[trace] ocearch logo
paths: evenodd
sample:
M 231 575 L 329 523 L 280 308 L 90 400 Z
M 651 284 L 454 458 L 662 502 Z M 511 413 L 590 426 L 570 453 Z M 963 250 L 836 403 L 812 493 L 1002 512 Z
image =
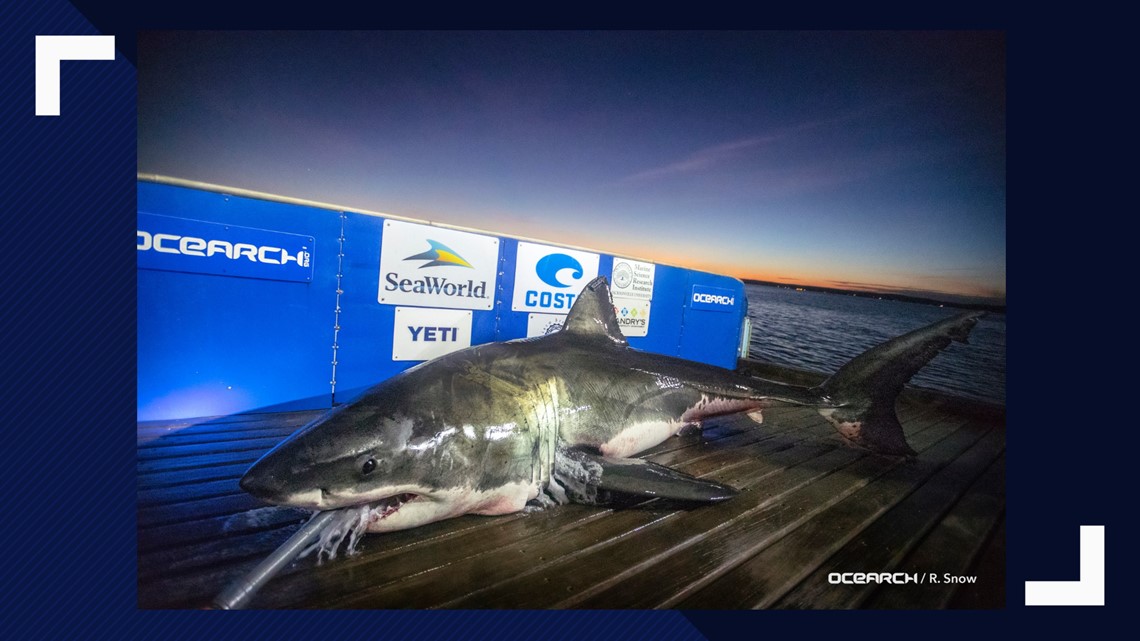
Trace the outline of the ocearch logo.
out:
M 728 312 L 736 308 L 737 292 L 730 289 L 701 285 L 693 285 L 691 296 L 691 307 L 698 310 Z
M 720 305 L 728 305 L 730 306 L 735 304 L 735 298 L 730 296 L 708 294 L 694 292 L 693 297 L 694 302 L 715 304 Z
M 228 241 L 164 233 L 152 233 L 142 230 L 137 230 L 137 250 L 189 256 L 208 257 L 219 255 L 231 260 L 246 258 L 250 261 L 278 265 L 284 265 L 292 262 L 303 267 L 309 267 L 310 255 L 307 251 L 301 251 L 292 256 L 287 249 L 273 246 L 261 246 L 248 243 L 232 243 Z
M 136 251 L 138 268 L 143 269 L 298 282 L 312 282 L 315 238 L 307 235 L 153 214 L 139 211 L 138 216 Z

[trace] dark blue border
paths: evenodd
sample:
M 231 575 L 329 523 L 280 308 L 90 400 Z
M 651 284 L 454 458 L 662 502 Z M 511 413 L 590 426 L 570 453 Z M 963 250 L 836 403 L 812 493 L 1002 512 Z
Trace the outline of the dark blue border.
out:
M 676 613 L 604 612 L 562 613 L 214 613 L 137 611 L 134 533 L 135 260 L 129 242 L 135 199 L 135 106 L 134 33 L 139 27 L 301 26 L 295 15 L 204 3 L 132 14 L 90 2 L 78 3 L 99 28 L 62 0 L 9 0 L 0 11 L 2 66 L 4 225 L 0 248 L 4 264 L 4 318 L 7 322 L 3 469 L 6 501 L 5 638 L 195 638 L 218 635 L 260 638 L 350 636 L 617 638 L 639 636 L 694 639 L 693 628 Z M 825 633 L 915 635 L 1050 628 L 1055 634 L 1087 633 L 1128 600 L 1133 556 L 1131 471 L 1134 466 L 1132 336 L 1133 211 L 1134 153 L 1128 136 L 1134 121 L 1124 87 L 1133 81 L 1131 37 L 1096 18 L 1062 13 L 1053 24 L 987 12 L 956 17 L 957 28 L 1008 28 L 1009 165 L 1008 608 L 991 613 L 707 613 L 688 616 L 709 639 Z M 1075 580 L 1078 526 L 1083 524 L 1106 524 L 1109 566 L 1106 608 L 1024 608 L 1024 580 Z M 64 64 L 61 118 L 33 117 L 34 34 L 116 34 L 119 54 L 114 62 Z M 893 13 L 876 24 L 862 5 L 812 26 L 940 26 L 927 17 Z M 327 14 L 302 25 L 311 28 L 345 23 Z M 768 24 L 790 24 L 785 15 Z

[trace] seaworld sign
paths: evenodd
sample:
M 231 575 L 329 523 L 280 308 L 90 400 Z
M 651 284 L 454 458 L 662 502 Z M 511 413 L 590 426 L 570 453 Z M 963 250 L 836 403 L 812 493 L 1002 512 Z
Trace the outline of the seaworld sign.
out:
M 380 256 L 380 282 L 378 301 L 383 304 L 459 309 L 490 310 L 493 306 L 498 265 L 499 238 L 433 226 L 390 220 L 384 222 Z

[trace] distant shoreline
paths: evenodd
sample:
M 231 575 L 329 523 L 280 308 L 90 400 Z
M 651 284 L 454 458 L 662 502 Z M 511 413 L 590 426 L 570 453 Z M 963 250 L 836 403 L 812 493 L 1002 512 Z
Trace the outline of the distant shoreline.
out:
M 750 284 L 770 286 L 794 290 L 802 290 L 887 300 L 891 300 L 962 309 L 979 310 L 997 313 L 1006 313 L 1006 305 L 955 302 L 916 296 L 834 288 L 783 283 L 751 279 L 741 278 L 743 282 Z

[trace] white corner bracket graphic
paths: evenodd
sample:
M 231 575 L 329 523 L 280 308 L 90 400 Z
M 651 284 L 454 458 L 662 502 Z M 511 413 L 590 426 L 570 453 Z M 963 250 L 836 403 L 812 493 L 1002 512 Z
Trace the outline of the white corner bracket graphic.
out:
M 115 56 L 114 36 L 54 35 L 36 35 L 35 88 L 35 116 L 60 116 L 60 61 L 65 60 L 113 60 Z
M 1080 526 L 1080 581 L 1026 581 L 1025 586 L 1025 606 L 1103 606 L 1105 602 L 1105 526 Z

